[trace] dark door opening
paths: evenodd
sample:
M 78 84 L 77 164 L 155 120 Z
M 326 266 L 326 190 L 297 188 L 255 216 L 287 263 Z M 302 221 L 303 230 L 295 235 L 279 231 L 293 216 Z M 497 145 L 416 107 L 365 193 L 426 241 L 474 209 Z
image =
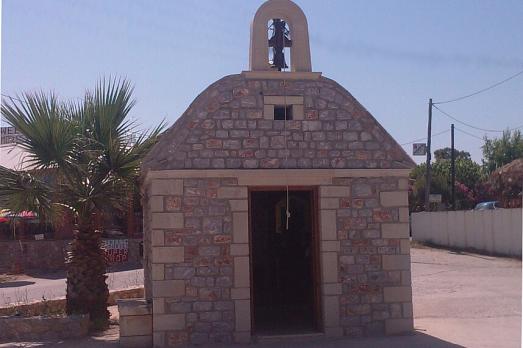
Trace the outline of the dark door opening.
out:
M 286 212 L 286 191 L 251 191 L 251 204 L 252 276 L 254 327 L 256 334 L 290 334 L 314 331 L 317 327 L 316 322 L 316 293 L 314 277 L 315 257 L 314 240 L 313 191 L 289 191 L 289 204 L 290 216 L 287 229 Z

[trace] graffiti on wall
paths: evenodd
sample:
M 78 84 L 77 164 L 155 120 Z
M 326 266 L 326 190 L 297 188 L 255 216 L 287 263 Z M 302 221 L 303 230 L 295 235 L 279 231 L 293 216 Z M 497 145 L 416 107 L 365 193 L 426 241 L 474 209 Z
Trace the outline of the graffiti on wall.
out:
M 106 260 L 110 263 L 124 262 L 128 261 L 128 255 L 129 251 L 128 244 L 128 239 L 109 239 L 107 240 L 103 240 L 103 248 L 104 246 Z

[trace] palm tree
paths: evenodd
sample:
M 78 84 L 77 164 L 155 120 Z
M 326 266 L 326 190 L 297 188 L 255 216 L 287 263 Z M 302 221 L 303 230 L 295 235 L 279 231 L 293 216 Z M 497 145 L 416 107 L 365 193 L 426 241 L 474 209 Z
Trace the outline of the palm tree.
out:
M 129 142 L 129 135 L 135 131 L 136 125 L 127 117 L 134 104 L 132 97 L 133 88 L 127 80 L 100 80 L 93 92 L 87 92 L 80 103 L 61 103 L 53 94 L 35 93 L 26 93 L 18 98 L 5 98 L 0 109 L 8 122 L 25 137 L 20 144 L 27 152 L 26 164 L 32 170 L 16 172 L 5 168 L 0 168 L 0 205 L 13 210 L 36 210 L 42 218 L 53 220 L 64 211 L 72 212 L 75 218 L 74 238 L 67 259 L 67 303 L 66 310 L 68 314 L 89 313 L 93 328 L 107 327 L 109 315 L 107 310 L 108 288 L 106 282 L 106 263 L 101 245 L 101 232 L 95 229 L 92 217 L 109 209 L 125 209 L 128 200 L 132 195 L 142 159 L 156 141 L 163 127 L 163 123 L 152 131 L 139 134 L 134 142 Z

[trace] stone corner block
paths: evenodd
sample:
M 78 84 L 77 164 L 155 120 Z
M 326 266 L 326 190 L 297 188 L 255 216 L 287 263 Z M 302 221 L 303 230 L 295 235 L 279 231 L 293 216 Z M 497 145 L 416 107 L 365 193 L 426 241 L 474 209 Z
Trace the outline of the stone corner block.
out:
M 408 318 L 404 319 L 386 319 L 385 322 L 385 331 L 387 335 L 404 334 L 410 333 L 414 330 L 413 319 L 411 318 Z
M 325 336 L 328 338 L 342 337 L 344 335 L 343 328 L 339 327 L 328 327 L 324 329 L 325 333 Z
M 235 332 L 234 335 L 234 342 L 238 344 L 247 344 L 251 343 L 251 333 L 249 332 Z
M 135 348 L 152 347 L 153 342 L 152 337 L 152 335 L 146 335 L 142 336 L 120 336 L 119 341 L 119 346 L 125 348 Z
M 383 290 L 384 294 L 384 302 L 387 303 L 405 302 L 412 303 L 412 288 L 408 286 L 393 286 L 389 287 L 385 286 Z
M 338 296 L 323 296 L 323 310 L 324 324 L 325 328 L 335 328 L 340 326 L 340 302 Z
M 251 325 L 251 319 L 250 300 L 235 300 L 235 317 L 236 331 L 244 332 L 247 331 L 250 335 Z
M 152 314 L 151 308 L 151 304 L 145 299 L 118 299 L 117 302 L 119 314 L 121 316 L 149 315 Z
M 409 270 L 410 268 L 410 255 L 383 255 L 382 258 L 383 266 L 383 270 Z
M 183 181 L 180 179 L 154 179 L 151 184 L 151 195 L 179 195 L 183 194 Z
M 249 229 L 248 212 L 233 212 L 233 239 L 234 243 L 248 243 L 249 239 Z
M 185 314 L 160 314 L 158 315 L 154 315 L 154 331 L 163 331 L 180 330 L 185 328 Z
M 321 252 L 321 259 L 322 283 L 338 283 L 338 275 L 339 277 L 338 270 L 338 252 Z
M 250 273 L 249 256 L 238 256 L 234 258 L 234 284 L 235 288 L 241 288 L 243 287 L 248 288 L 250 285 Z
M 152 335 L 152 315 L 133 315 L 131 316 L 123 316 L 119 318 L 120 334 L 121 337 L 134 336 L 143 336 Z
M 321 210 L 320 217 L 320 236 L 322 241 L 329 240 L 337 240 L 337 227 L 336 210 Z
M 321 186 L 320 189 L 320 196 L 321 198 L 332 197 L 346 198 L 351 196 L 351 191 L 349 186 Z
M 185 280 L 162 280 L 160 281 L 153 281 L 153 290 L 152 288 L 153 297 L 176 297 L 185 295 Z
M 246 199 L 248 196 L 248 192 L 247 187 L 235 186 L 231 187 L 219 187 L 217 193 L 217 198 L 224 199 Z
M 184 261 L 184 247 L 157 247 L 152 247 L 152 263 L 179 263 Z
M 408 223 L 383 223 L 381 227 L 382 231 L 382 238 L 409 238 L 409 227 Z
M 151 222 L 151 229 L 163 229 L 184 228 L 184 215 L 181 213 L 152 213 Z
M 149 200 L 149 205 L 151 212 L 163 212 L 164 210 L 164 197 L 162 196 L 151 196 Z
M 390 192 L 380 192 L 380 201 L 382 206 L 387 207 L 401 207 L 408 206 L 408 192 L 406 191 L 392 191 Z

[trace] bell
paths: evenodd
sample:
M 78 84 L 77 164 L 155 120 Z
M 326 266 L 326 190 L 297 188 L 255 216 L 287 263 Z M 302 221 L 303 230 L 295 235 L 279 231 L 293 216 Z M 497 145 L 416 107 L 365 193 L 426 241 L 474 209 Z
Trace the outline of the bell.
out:
M 286 22 L 280 19 L 273 19 L 272 26 L 273 32 L 272 36 L 268 41 L 268 46 L 272 48 L 273 54 L 273 58 L 272 67 L 277 68 L 279 72 L 283 69 L 288 68 L 288 66 L 285 61 L 284 48 L 292 46 L 292 41 L 288 36 L 288 31 L 286 28 Z

